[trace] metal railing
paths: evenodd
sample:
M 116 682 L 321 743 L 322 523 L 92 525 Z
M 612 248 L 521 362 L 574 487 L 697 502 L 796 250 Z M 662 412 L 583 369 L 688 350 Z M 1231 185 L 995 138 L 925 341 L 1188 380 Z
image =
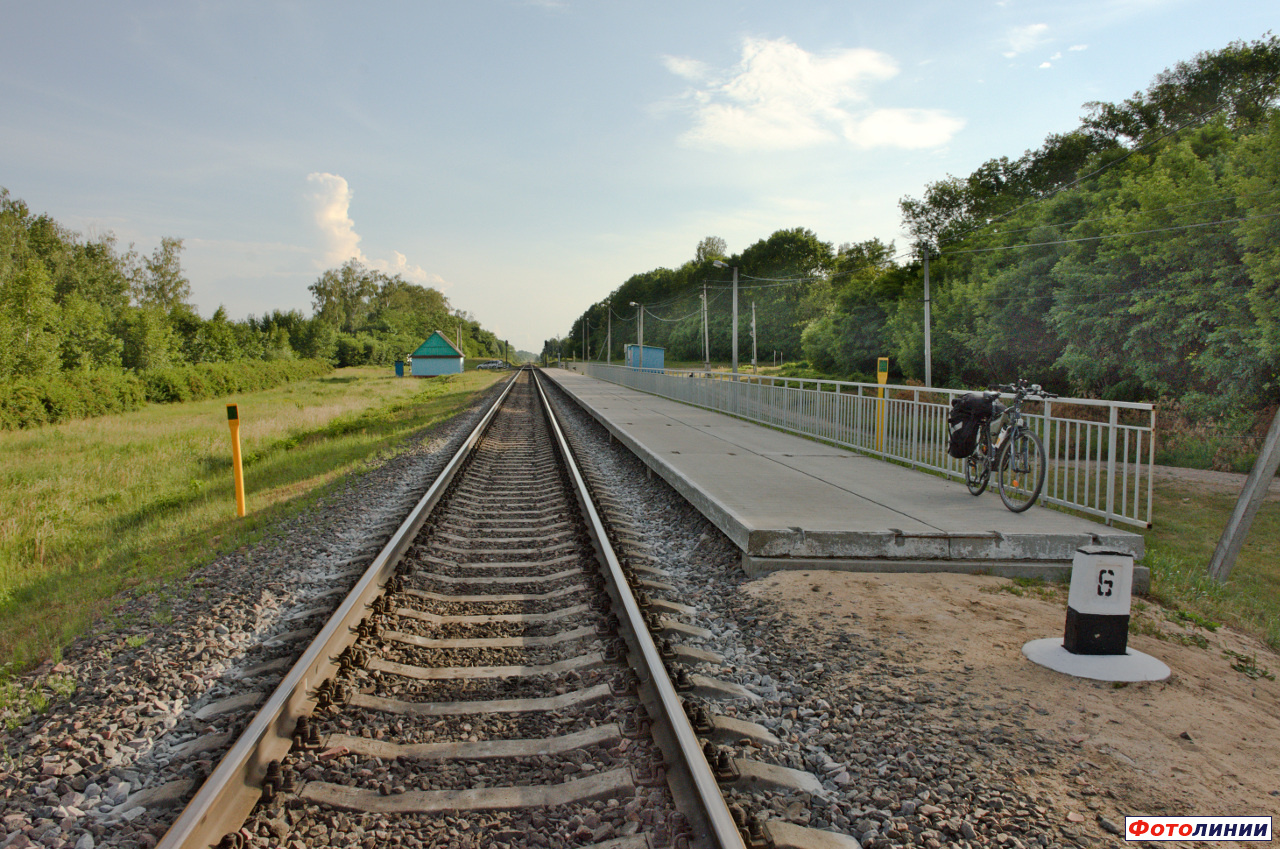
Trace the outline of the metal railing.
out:
M 951 398 L 969 390 L 961 390 L 809 379 L 681 370 L 644 370 L 586 362 L 579 367 L 590 376 L 691 405 L 719 412 L 963 480 L 963 463 L 947 454 L 948 435 L 947 420 Z M 1044 444 L 1048 468 L 1042 500 L 1115 522 L 1151 527 L 1152 514 L 1155 412 L 1153 404 L 1060 398 L 1051 400 L 1024 402 L 1023 414 Z

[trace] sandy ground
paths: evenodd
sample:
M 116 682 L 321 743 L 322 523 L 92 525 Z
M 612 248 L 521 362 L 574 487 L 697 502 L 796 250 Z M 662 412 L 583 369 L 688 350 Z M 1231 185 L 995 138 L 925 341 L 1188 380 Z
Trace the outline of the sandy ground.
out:
M 1119 685 L 1074 678 L 1033 664 L 1021 655 L 1024 642 L 1062 635 L 1065 621 L 1065 590 L 1057 590 L 1046 600 L 997 577 L 938 574 L 878 575 L 837 572 L 778 572 L 750 583 L 747 590 L 828 634 L 845 633 L 873 638 L 935 680 L 956 699 L 991 705 L 990 722 L 994 741 L 1024 755 L 1026 769 L 1017 771 L 1014 780 L 1030 793 L 1055 799 L 1054 810 L 1097 840 L 1120 841 L 1095 828 L 1100 816 L 1123 826 L 1125 815 L 1280 815 L 1280 683 L 1234 670 L 1225 649 L 1256 658 L 1256 667 L 1280 676 L 1280 658 L 1256 640 L 1222 628 L 1214 632 L 1172 621 L 1155 604 L 1136 614 L 1146 630 L 1159 630 L 1167 639 L 1131 634 L 1129 646 L 1164 661 L 1173 671 L 1167 682 Z M 1015 744 L 1015 730 L 1061 750 L 1055 765 L 1046 768 L 1033 747 Z

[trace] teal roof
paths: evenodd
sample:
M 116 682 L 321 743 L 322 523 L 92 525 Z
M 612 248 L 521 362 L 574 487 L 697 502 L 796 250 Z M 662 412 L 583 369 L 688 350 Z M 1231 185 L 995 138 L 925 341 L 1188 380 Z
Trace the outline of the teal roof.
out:
M 410 357 L 462 357 L 463 353 L 438 330 L 425 341 L 412 353 Z

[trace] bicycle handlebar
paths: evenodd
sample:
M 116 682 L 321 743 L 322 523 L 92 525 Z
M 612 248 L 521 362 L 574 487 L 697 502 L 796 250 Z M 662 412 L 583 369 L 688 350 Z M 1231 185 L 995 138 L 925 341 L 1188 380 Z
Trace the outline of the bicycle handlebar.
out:
M 1046 391 L 1038 384 L 1027 384 L 1025 380 L 1020 379 L 1014 384 L 993 384 L 989 388 L 994 391 L 1007 392 L 1021 397 L 1034 396 L 1041 398 L 1059 398 L 1058 394 Z

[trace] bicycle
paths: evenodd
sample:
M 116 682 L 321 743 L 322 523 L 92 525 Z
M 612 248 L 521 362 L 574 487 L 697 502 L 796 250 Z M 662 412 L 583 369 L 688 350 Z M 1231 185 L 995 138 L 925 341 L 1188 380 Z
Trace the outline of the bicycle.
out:
M 969 492 L 975 496 L 981 495 L 988 487 L 993 468 L 996 472 L 998 489 L 1002 502 L 1013 512 L 1025 512 L 1039 497 L 1044 485 L 1046 470 L 1046 460 L 1041 440 L 1025 423 L 1021 410 L 1023 401 L 1030 395 L 1040 399 L 1060 397 L 1035 384 L 1028 385 L 1023 379 L 1014 384 L 1000 385 L 982 394 L 984 399 L 991 402 L 992 417 L 979 423 L 977 445 L 965 461 L 965 481 Z M 997 400 L 1002 392 L 1014 394 L 1013 403 L 1007 407 Z M 991 431 L 998 430 L 994 447 L 991 443 Z

